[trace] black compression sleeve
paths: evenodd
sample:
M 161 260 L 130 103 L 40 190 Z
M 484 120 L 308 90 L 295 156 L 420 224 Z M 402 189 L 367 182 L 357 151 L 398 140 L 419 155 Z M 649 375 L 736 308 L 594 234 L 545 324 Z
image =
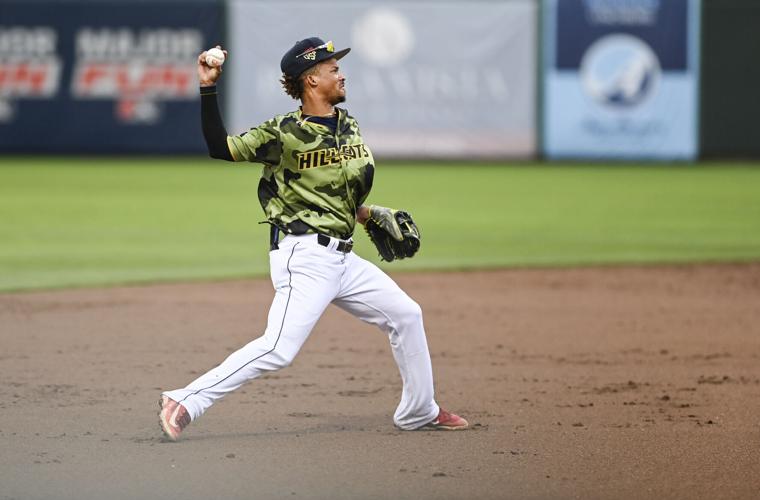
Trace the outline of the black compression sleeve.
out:
M 227 144 L 227 132 L 222 119 L 217 100 L 217 95 L 216 86 L 200 87 L 201 101 L 201 112 L 202 130 L 209 152 L 209 157 L 230 161 L 234 161 Z

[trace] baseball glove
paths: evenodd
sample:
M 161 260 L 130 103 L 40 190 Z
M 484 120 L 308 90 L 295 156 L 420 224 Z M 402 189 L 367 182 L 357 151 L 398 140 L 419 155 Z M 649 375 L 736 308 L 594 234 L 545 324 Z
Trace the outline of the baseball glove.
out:
M 369 208 L 370 216 L 365 225 L 365 230 L 378 251 L 382 260 L 389 262 L 394 260 L 413 257 L 420 248 L 420 233 L 410 214 L 404 211 L 372 205 Z

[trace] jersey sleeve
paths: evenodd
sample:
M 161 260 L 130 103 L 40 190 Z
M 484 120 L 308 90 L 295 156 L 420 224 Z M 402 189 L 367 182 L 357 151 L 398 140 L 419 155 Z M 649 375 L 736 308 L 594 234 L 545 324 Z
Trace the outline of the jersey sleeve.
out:
M 276 119 L 272 119 L 237 136 L 227 136 L 227 144 L 234 161 L 244 161 L 262 163 L 275 166 L 279 164 L 282 151 L 281 135 L 279 129 Z

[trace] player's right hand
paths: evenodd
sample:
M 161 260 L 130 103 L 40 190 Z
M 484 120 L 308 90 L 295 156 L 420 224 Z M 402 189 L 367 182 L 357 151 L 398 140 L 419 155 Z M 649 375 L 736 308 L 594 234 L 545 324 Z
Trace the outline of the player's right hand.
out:
M 206 51 L 203 51 L 198 57 L 197 61 L 198 65 L 197 69 L 199 78 L 200 86 L 210 86 L 215 85 L 217 80 L 220 78 L 222 71 L 222 66 L 218 66 L 214 67 L 210 66 L 206 63 Z M 227 50 L 222 49 L 225 55 L 225 61 L 228 55 Z M 223 47 L 217 45 L 216 47 L 220 49 Z

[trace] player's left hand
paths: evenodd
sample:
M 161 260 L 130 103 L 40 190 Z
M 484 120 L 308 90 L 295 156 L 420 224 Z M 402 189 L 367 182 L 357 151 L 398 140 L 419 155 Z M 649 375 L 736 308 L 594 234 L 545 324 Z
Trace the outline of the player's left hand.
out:
M 198 64 L 197 68 L 199 80 L 201 86 L 210 86 L 215 85 L 217 80 L 220 78 L 222 71 L 222 66 L 209 66 L 206 61 L 206 51 L 203 51 L 198 57 L 197 64 Z M 227 59 L 228 51 L 223 49 L 218 45 L 215 47 L 221 49 L 225 56 L 225 60 Z
M 369 217 L 365 224 L 365 230 L 378 251 L 382 260 L 390 262 L 394 260 L 413 257 L 420 248 L 420 233 L 410 214 L 404 211 L 372 205 L 369 208 Z

